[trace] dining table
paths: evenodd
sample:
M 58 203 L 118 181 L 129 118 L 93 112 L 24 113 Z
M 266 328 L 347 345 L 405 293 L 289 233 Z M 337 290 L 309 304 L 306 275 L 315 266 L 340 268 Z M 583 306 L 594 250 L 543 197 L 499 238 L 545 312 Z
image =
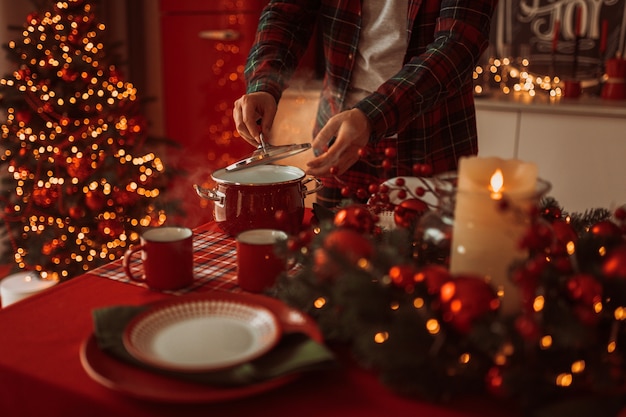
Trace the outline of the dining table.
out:
M 4 417 L 61 416 L 117 417 L 200 416 L 275 416 L 366 416 L 481 417 L 515 415 L 511 408 L 484 397 L 472 397 L 442 402 L 402 395 L 382 384 L 374 370 L 361 367 L 343 346 L 328 345 L 337 360 L 337 367 L 301 373 L 251 387 L 224 388 L 200 385 L 192 382 L 167 380 L 165 376 L 121 362 L 100 351 L 93 343 L 94 324 L 93 311 L 113 306 L 142 306 L 197 294 L 244 293 L 237 285 L 236 243 L 234 238 L 225 234 L 215 222 L 209 222 L 194 229 L 194 285 L 179 291 L 156 291 L 127 278 L 123 271 L 121 259 L 105 264 L 20 301 L 0 309 L 0 415 Z

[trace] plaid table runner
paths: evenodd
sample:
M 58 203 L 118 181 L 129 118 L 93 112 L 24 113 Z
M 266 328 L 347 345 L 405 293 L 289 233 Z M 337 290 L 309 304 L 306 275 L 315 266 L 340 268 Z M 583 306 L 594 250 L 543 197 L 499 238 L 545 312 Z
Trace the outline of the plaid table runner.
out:
M 236 281 L 236 244 L 233 238 L 219 231 L 196 231 L 194 235 L 194 272 L 195 280 L 192 285 L 183 289 L 172 291 L 162 291 L 169 294 L 180 295 L 193 291 L 213 290 L 234 291 L 239 291 Z M 132 280 L 127 277 L 122 266 L 122 260 L 120 259 L 91 270 L 91 274 L 118 281 L 140 286 L 147 287 L 144 283 Z M 134 274 L 141 275 L 141 261 L 139 256 L 134 256 L 129 267 Z

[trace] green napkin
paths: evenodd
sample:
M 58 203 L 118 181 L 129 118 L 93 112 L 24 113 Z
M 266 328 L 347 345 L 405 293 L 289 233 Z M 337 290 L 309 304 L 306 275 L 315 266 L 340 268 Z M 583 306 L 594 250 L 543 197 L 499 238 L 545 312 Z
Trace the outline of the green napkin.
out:
M 117 358 L 137 366 L 166 375 L 198 383 L 223 386 L 242 386 L 257 383 L 288 374 L 314 370 L 332 369 L 337 366 L 333 353 L 323 345 L 313 340 L 304 333 L 284 333 L 277 345 L 270 351 L 257 359 L 224 370 L 196 373 L 191 373 L 170 371 L 155 367 L 138 360 L 128 353 L 123 344 L 122 337 L 126 326 L 133 317 L 147 308 L 143 306 L 114 306 L 93 310 L 93 316 L 96 338 L 99 348 Z

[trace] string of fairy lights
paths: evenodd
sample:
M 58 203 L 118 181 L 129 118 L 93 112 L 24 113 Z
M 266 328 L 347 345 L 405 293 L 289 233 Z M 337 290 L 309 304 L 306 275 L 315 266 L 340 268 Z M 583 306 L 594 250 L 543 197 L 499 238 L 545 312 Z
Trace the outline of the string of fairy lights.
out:
M 7 170 L 15 185 L 8 195 L 3 215 L 13 247 L 15 261 L 20 269 L 34 269 L 40 271 L 43 278 L 64 279 L 76 273 L 91 269 L 95 263 L 113 260 L 131 243 L 140 238 L 135 228 L 160 225 L 166 221 L 166 214 L 149 203 L 141 213 L 133 214 L 140 199 L 155 199 L 162 193 L 156 178 L 165 171 L 163 162 L 155 153 L 142 151 L 140 146 L 145 136 L 145 120 L 135 115 L 138 101 L 136 89 L 132 83 L 123 81 L 115 66 L 105 63 L 104 44 L 98 41 L 105 29 L 105 25 L 96 21 L 91 5 L 81 1 L 58 1 L 52 10 L 40 15 L 29 15 L 20 41 L 11 41 L 7 46 L 18 59 L 18 69 L 0 81 L 2 91 L 14 93 L 15 99 L 6 109 L 6 120 L 0 126 L 0 138 L 3 147 L 0 162 Z M 38 241 L 42 241 L 40 249 L 46 260 L 33 264 L 33 252 Z
M 552 98 L 557 98 L 562 96 L 561 78 L 557 75 L 540 74 L 529 71 L 530 61 L 528 57 L 520 57 L 517 59 L 513 59 L 506 57 L 490 57 L 484 65 L 480 64 L 476 66 L 473 72 L 474 86 L 474 93 L 478 96 L 488 94 L 490 89 L 495 89 L 500 93 L 506 95 L 517 93 L 525 95 L 531 98 L 540 93 Z

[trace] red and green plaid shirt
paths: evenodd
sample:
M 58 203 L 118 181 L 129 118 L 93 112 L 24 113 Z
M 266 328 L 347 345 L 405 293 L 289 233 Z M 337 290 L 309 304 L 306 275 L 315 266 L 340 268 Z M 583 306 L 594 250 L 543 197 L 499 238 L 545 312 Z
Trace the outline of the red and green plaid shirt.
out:
M 326 187 L 341 187 L 344 181 L 354 190 L 393 176 L 411 174 L 410 168 L 415 163 L 428 163 L 438 172 L 456 170 L 459 157 L 477 154 L 477 137 L 472 78 L 472 72 L 488 43 L 491 19 L 498 0 L 408 0 L 407 33 L 409 40 L 403 68 L 374 92 L 356 105 L 369 118 L 373 131 L 371 145 L 381 153 L 389 145 L 397 148 L 397 169 L 383 173 L 362 162 L 356 164 L 339 180 L 325 179 Z M 307 46 L 316 22 L 322 35 L 325 58 L 325 74 L 314 134 L 318 132 L 330 117 L 343 110 L 356 54 L 361 24 L 361 0 L 271 0 L 262 13 L 255 43 L 250 52 L 245 72 L 248 84 L 247 92 L 265 91 L 271 93 L 278 101 Z M 387 139 L 397 133 L 397 139 Z

